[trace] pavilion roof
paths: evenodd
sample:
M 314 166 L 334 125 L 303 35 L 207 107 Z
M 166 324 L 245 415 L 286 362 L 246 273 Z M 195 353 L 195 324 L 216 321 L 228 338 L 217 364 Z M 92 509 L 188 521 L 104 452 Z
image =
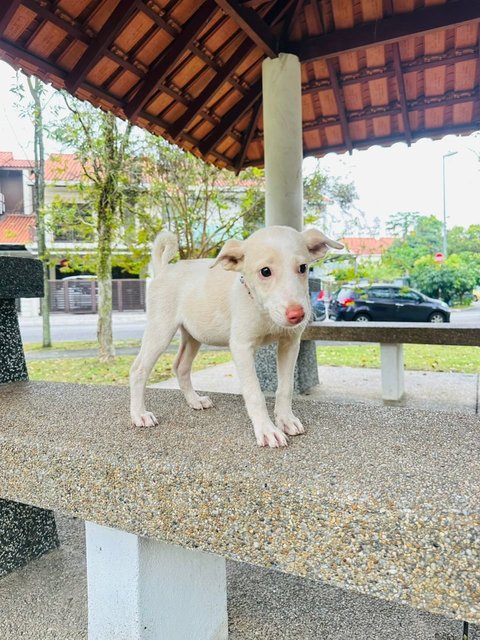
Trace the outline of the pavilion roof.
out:
M 409 143 L 423 137 L 438 138 L 448 133 L 467 134 L 480 128 L 480 76 L 479 43 L 480 0 L 3 0 L 0 9 L 0 57 L 23 70 L 150 130 L 217 165 L 237 169 L 263 163 L 261 60 L 285 51 L 298 55 L 302 64 L 304 154 L 317 156 L 403 141 Z

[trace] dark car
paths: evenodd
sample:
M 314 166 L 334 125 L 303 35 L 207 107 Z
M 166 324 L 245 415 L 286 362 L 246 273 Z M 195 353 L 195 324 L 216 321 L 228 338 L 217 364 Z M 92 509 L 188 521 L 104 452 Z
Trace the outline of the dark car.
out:
M 322 289 L 321 291 L 311 292 L 312 321 L 318 322 L 325 320 L 326 316 L 325 304 L 324 299 L 324 292 Z
M 450 310 L 447 304 L 442 301 L 428 297 L 421 293 L 405 286 L 386 285 L 379 284 L 366 287 L 344 286 L 334 294 L 330 306 L 330 317 L 335 320 L 354 321 L 360 322 L 377 321 L 404 322 L 423 322 L 442 323 L 450 321 Z

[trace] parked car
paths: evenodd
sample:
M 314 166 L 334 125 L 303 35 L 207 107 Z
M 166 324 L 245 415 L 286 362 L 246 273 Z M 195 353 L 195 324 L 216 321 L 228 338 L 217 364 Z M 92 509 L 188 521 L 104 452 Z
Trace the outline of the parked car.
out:
M 378 321 L 405 322 L 423 322 L 442 323 L 450 321 L 450 310 L 447 304 L 440 300 L 430 298 L 415 290 L 407 287 L 388 284 L 378 284 L 367 287 L 346 286 L 340 289 L 334 294 L 330 306 L 330 317 L 335 320 L 355 321 L 359 322 Z
M 324 321 L 326 317 L 326 313 L 324 297 L 324 292 L 322 289 L 321 291 L 311 292 L 312 320 L 317 322 Z

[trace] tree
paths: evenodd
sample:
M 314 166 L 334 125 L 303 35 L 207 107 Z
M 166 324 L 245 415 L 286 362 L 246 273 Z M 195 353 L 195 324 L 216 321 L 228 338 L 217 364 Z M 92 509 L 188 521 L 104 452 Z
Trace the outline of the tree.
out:
M 424 293 L 429 296 L 442 299 L 449 302 L 455 299 L 462 299 L 465 293 L 471 292 L 476 283 L 476 274 L 460 259 L 458 255 L 452 255 L 443 263 L 436 262 L 432 256 L 425 256 L 417 260 L 412 271 L 412 278 L 415 285 Z
M 32 102 L 26 101 L 23 83 L 18 79 L 17 84 L 12 90 L 20 98 L 19 112 L 22 116 L 27 117 L 33 121 L 34 135 L 34 167 L 33 172 L 35 177 L 34 188 L 34 209 L 36 220 L 36 229 L 38 257 L 43 262 L 43 280 L 44 296 L 41 300 L 42 330 L 42 347 L 51 347 L 49 274 L 50 264 L 46 243 L 45 206 L 45 162 L 44 139 L 44 109 L 45 85 L 37 78 L 26 76 L 26 81 Z
M 442 223 L 434 216 L 423 216 L 407 213 L 409 214 L 396 214 L 400 220 L 400 215 L 405 216 L 405 226 L 409 220 L 414 226 L 408 232 L 405 237 L 398 238 L 388 250 L 384 254 L 382 260 L 385 264 L 398 269 L 401 275 L 409 274 L 413 266 L 418 259 L 424 256 L 432 256 L 442 248 Z
M 180 258 L 185 259 L 210 257 L 216 254 L 227 239 L 235 235 L 245 235 L 258 224 L 263 210 L 263 173 L 255 169 L 244 170 L 238 178 L 232 173 L 207 164 L 189 153 L 183 151 L 159 138 L 146 134 L 145 167 L 148 177 L 150 206 L 160 210 L 163 222 L 178 238 Z
M 387 222 L 386 227 L 387 232 L 393 236 L 405 240 L 408 234 L 414 230 L 420 217 L 419 212 L 399 212 L 390 215 Z
M 468 252 L 480 254 L 480 224 L 473 224 L 466 229 L 463 227 L 457 226 L 451 229 L 448 233 L 448 242 L 449 252 L 453 254 Z
M 68 111 L 58 114 L 59 121 L 54 131 L 55 138 L 74 151 L 82 167 L 83 178 L 79 186 L 84 207 L 83 224 L 95 229 L 97 248 L 95 259 L 95 271 L 97 275 L 99 300 L 97 337 L 99 344 L 99 356 L 102 361 L 108 360 L 114 356 L 112 329 L 112 250 L 124 218 L 134 184 L 138 185 L 138 177 L 142 173 L 138 166 L 140 160 L 132 136 L 132 124 L 119 121 L 114 115 L 94 108 L 86 103 L 81 103 L 65 95 L 65 101 Z M 78 215 L 77 207 L 69 207 L 71 211 Z
M 354 183 L 350 182 L 345 182 L 322 171 L 320 163 L 316 162 L 314 171 L 305 177 L 303 182 L 304 198 L 304 223 L 318 225 L 326 234 L 347 235 L 353 232 L 358 233 L 359 229 L 365 229 L 366 225 L 363 213 L 354 206 L 355 201 L 358 197 Z

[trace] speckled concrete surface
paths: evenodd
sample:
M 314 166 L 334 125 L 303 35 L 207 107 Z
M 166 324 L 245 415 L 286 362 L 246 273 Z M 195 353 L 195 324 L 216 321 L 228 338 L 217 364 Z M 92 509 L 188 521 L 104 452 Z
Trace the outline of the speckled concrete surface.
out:
M 311 341 L 302 341 L 294 372 L 294 389 L 295 393 L 303 393 L 319 383 L 315 342 Z M 273 344 L 261 348 L 256 352 L 255 359 L 256 371 L 262 390 L 272 392 L 276 391 L 278 382 L 277 369 L 277 345 Z
M 439 372 L 405 371 L 405 395 L 401 402 L 395 404 L 403 406 L 437 411 L 456 412 L 474 414 L 478 413 L 480 382 L 478 374 L 466 374 Z M 308 390 L 306 396 L 319 401 L 346 404 L 357 403 L 384 406 L 381 394 L 381 373 L 379 369 L 319 366 L 318 371 L 320 384 Z M 194 389 L 202 392 L 241 393 L 240 383 L 233 361 L 194 372 L 192 378 Z M 154 384 L 151 388 L 168 389 L 179 389 L 176 377 L 163 382 Z
M 354 342 L 356 341 L 378 343 L 448 344 L 453 345 L 480 346 L 480 327 L 456 324 L 452 325 L 448 323 L 433 325 L 429 323 L 395 323 L 373 322 L 364 323 L 346 322 L 326 322 L 308 325 L 302 337 L 309 340 L 348 341 Z
M 283 450 L 258 449 L 240 397 L 214 395 L 215 409 L 198 413 L 191 412 L 178 392 L 151 390 L 147 394 L 148 404 L 161 420 L 158 428 L 135 431 L 128 422 L 128 391 L 124 388 L 24 382 L 0 386 L 0 485 L 3 497 L 32 503 L 137 534 L 210 551 L 235 559 L 344 587 L 460 619 L 480 622 L 479 462 L 477 457 L 479 417 L 458 414 L 432 413 L 399 408 L 363 407 L 303 401 L 297 403 L 297 411 L 307 427 L 307 435 L 292 440 L 291 447 Z
M 230 561 L 227 565 L 228 593 L 229 640 L 379 640 L 460 640 L 462 623 L 400 605 L 277 572 Z M 0 580 L 0 597 L 2 617 L 2 640 L 87 640 L 87 595 L 83 521 L 57 516 L 61 547 L 24 568 Z M 470 627 L 470 640 L 480 640 L 480 627 Z

